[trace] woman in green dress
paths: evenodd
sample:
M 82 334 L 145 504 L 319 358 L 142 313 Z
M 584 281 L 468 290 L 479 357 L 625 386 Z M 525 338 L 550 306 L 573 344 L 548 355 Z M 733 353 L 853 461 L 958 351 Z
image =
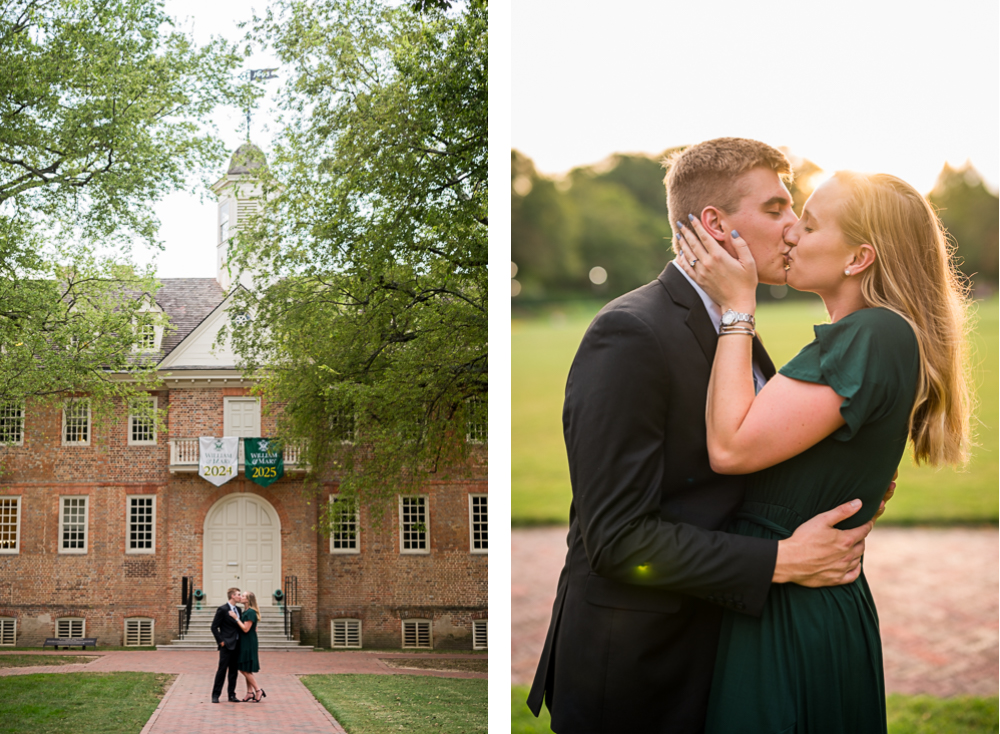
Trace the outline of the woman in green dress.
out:
M 822 296 L 832 323 L 815 326 L 815 337 L 755 397 L 750 359 L 757 276 L 749 249 L 734 230 L 724 241 L 736 259 L 694 219 L 683 232 L 681 265 L 723 309 L 735 311 L 719 334 L 706 411 L 709 455 L 715 472 L 749 475 L 744 504 L 729 530 L 749 536 L 784 539 L 806 519 L 853 499 L 861 501 L 861 510 L 838 527 L 856 527 L 873 519 L 910 438 L 917 463 L 960 464 L 968 459 L 969 401 L 965 375 L 966 299 L 939 220 L 922 195 L 893 176 L 838 173 L 812 193 L 801 218 L 785 235 L 787 284 Z M 858 568 L 838 586 L 811 588 L 790 584 L 773 584 L 761 618 L 725 612 L 705 732 L 813 733 L 824 732 L 886 732 L 883 671 L 877 612 L 863 572 Z
M 256 629 L 260 616 L 260 612 L 254 592 L 247 592 L 243 595 L 244 609 L 242 617 L 238 617 L 234 612 L 230 612 L 242 630 L 240 638 L 240 655 L 239 668 L 245 677 L 247 688 L 247 695 L 243 702 L 260 702 L 267 694 L 258 685 L 254 674 L 259 671 L 258 644 Z

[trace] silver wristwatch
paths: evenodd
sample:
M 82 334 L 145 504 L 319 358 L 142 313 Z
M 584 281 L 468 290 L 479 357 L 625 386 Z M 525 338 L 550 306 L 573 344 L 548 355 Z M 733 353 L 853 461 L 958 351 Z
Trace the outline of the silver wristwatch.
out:
M 755 320 L 753 315 L 749 314 L 736 312 L 729 308 L 722 316 L 721 323 L 722 326 L 731 326 L 739 322 L 748 322 L 751 328 L 755 327 Z

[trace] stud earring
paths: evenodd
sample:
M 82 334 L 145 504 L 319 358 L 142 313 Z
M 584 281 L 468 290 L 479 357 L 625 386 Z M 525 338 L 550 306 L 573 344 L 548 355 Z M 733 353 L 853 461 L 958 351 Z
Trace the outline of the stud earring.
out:
M 845 269 L 844 274 L 849 277 L 851 274 L 849 269 Z

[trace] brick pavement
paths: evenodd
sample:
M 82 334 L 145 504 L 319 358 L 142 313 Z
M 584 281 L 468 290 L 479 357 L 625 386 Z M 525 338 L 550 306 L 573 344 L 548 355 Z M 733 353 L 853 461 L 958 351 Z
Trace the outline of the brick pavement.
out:
M 420 675 L 463 678 L 487 678 L 483 673 L 432 671 L 389 667 L 383 659 L 416 657 L 421 653 L 385 653 L 361 652 L 316 653 L 309 650 L 273 653 L 262 656 L 262 670 L 256 678 L 268 696 L 259 703 L 235 704 L 225 701 L 225 688 L 221 704 L 211 704 L 211 690 L 219 655 L 211 651 L 173 651 L 164 649 L 156 651 L 79 652 L 78 655 L 100 655 L 100 659 L 84 664 L 0 669 L 0 676 L 40 673 L 105 672 L 123 671 L 169 673 L 178 676 L 140 734 L 188 734 L 228 729 L 234 726 L 247 726 L 257 734 L 285 734 L 292 730 L 299 734 L 345 734 L 344 730 L 299 680 L 299 675 L 364 673 L 394 675 Z M 483 655 L 435 654 L 434 660 L 463 659 L 484 660 Z M 242 675 L 237 682 L 237 696 L 242 699 L 246 693 Z M 55 653 L 17 651 L 3 654 L 53 654 Z
M 949 696 L 961 694 L 998 695 L 998 534 L 996 528 L 908 528 L 878 527 L 869 538 L 864 566 L 880 614 L 887 692 Z M 530 685 L 549 622 L 558 577 L 566 551 L 566 528 L 519 529 L 512 532 L 512 683 Z

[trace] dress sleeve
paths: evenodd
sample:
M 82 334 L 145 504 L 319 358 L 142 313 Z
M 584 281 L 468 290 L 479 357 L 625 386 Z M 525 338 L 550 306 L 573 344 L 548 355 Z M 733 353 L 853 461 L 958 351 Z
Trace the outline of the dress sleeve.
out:
M 897 378 L 899 362 L 915 356 L 916 340 L 911 327 L 902 317 L 887 309 L 871 308 L 855 312 L 835 323 L 814 326 L 816 338 L 780 369 L 780 373 L 789 378 L 829 386 L 844 399 L 840 409 L 846 424 L 832 434 L 835 439 L 845 441 L 852 439 L 863 424 L 876 420 L 890 407 L 891 390 L 887 389 Z

